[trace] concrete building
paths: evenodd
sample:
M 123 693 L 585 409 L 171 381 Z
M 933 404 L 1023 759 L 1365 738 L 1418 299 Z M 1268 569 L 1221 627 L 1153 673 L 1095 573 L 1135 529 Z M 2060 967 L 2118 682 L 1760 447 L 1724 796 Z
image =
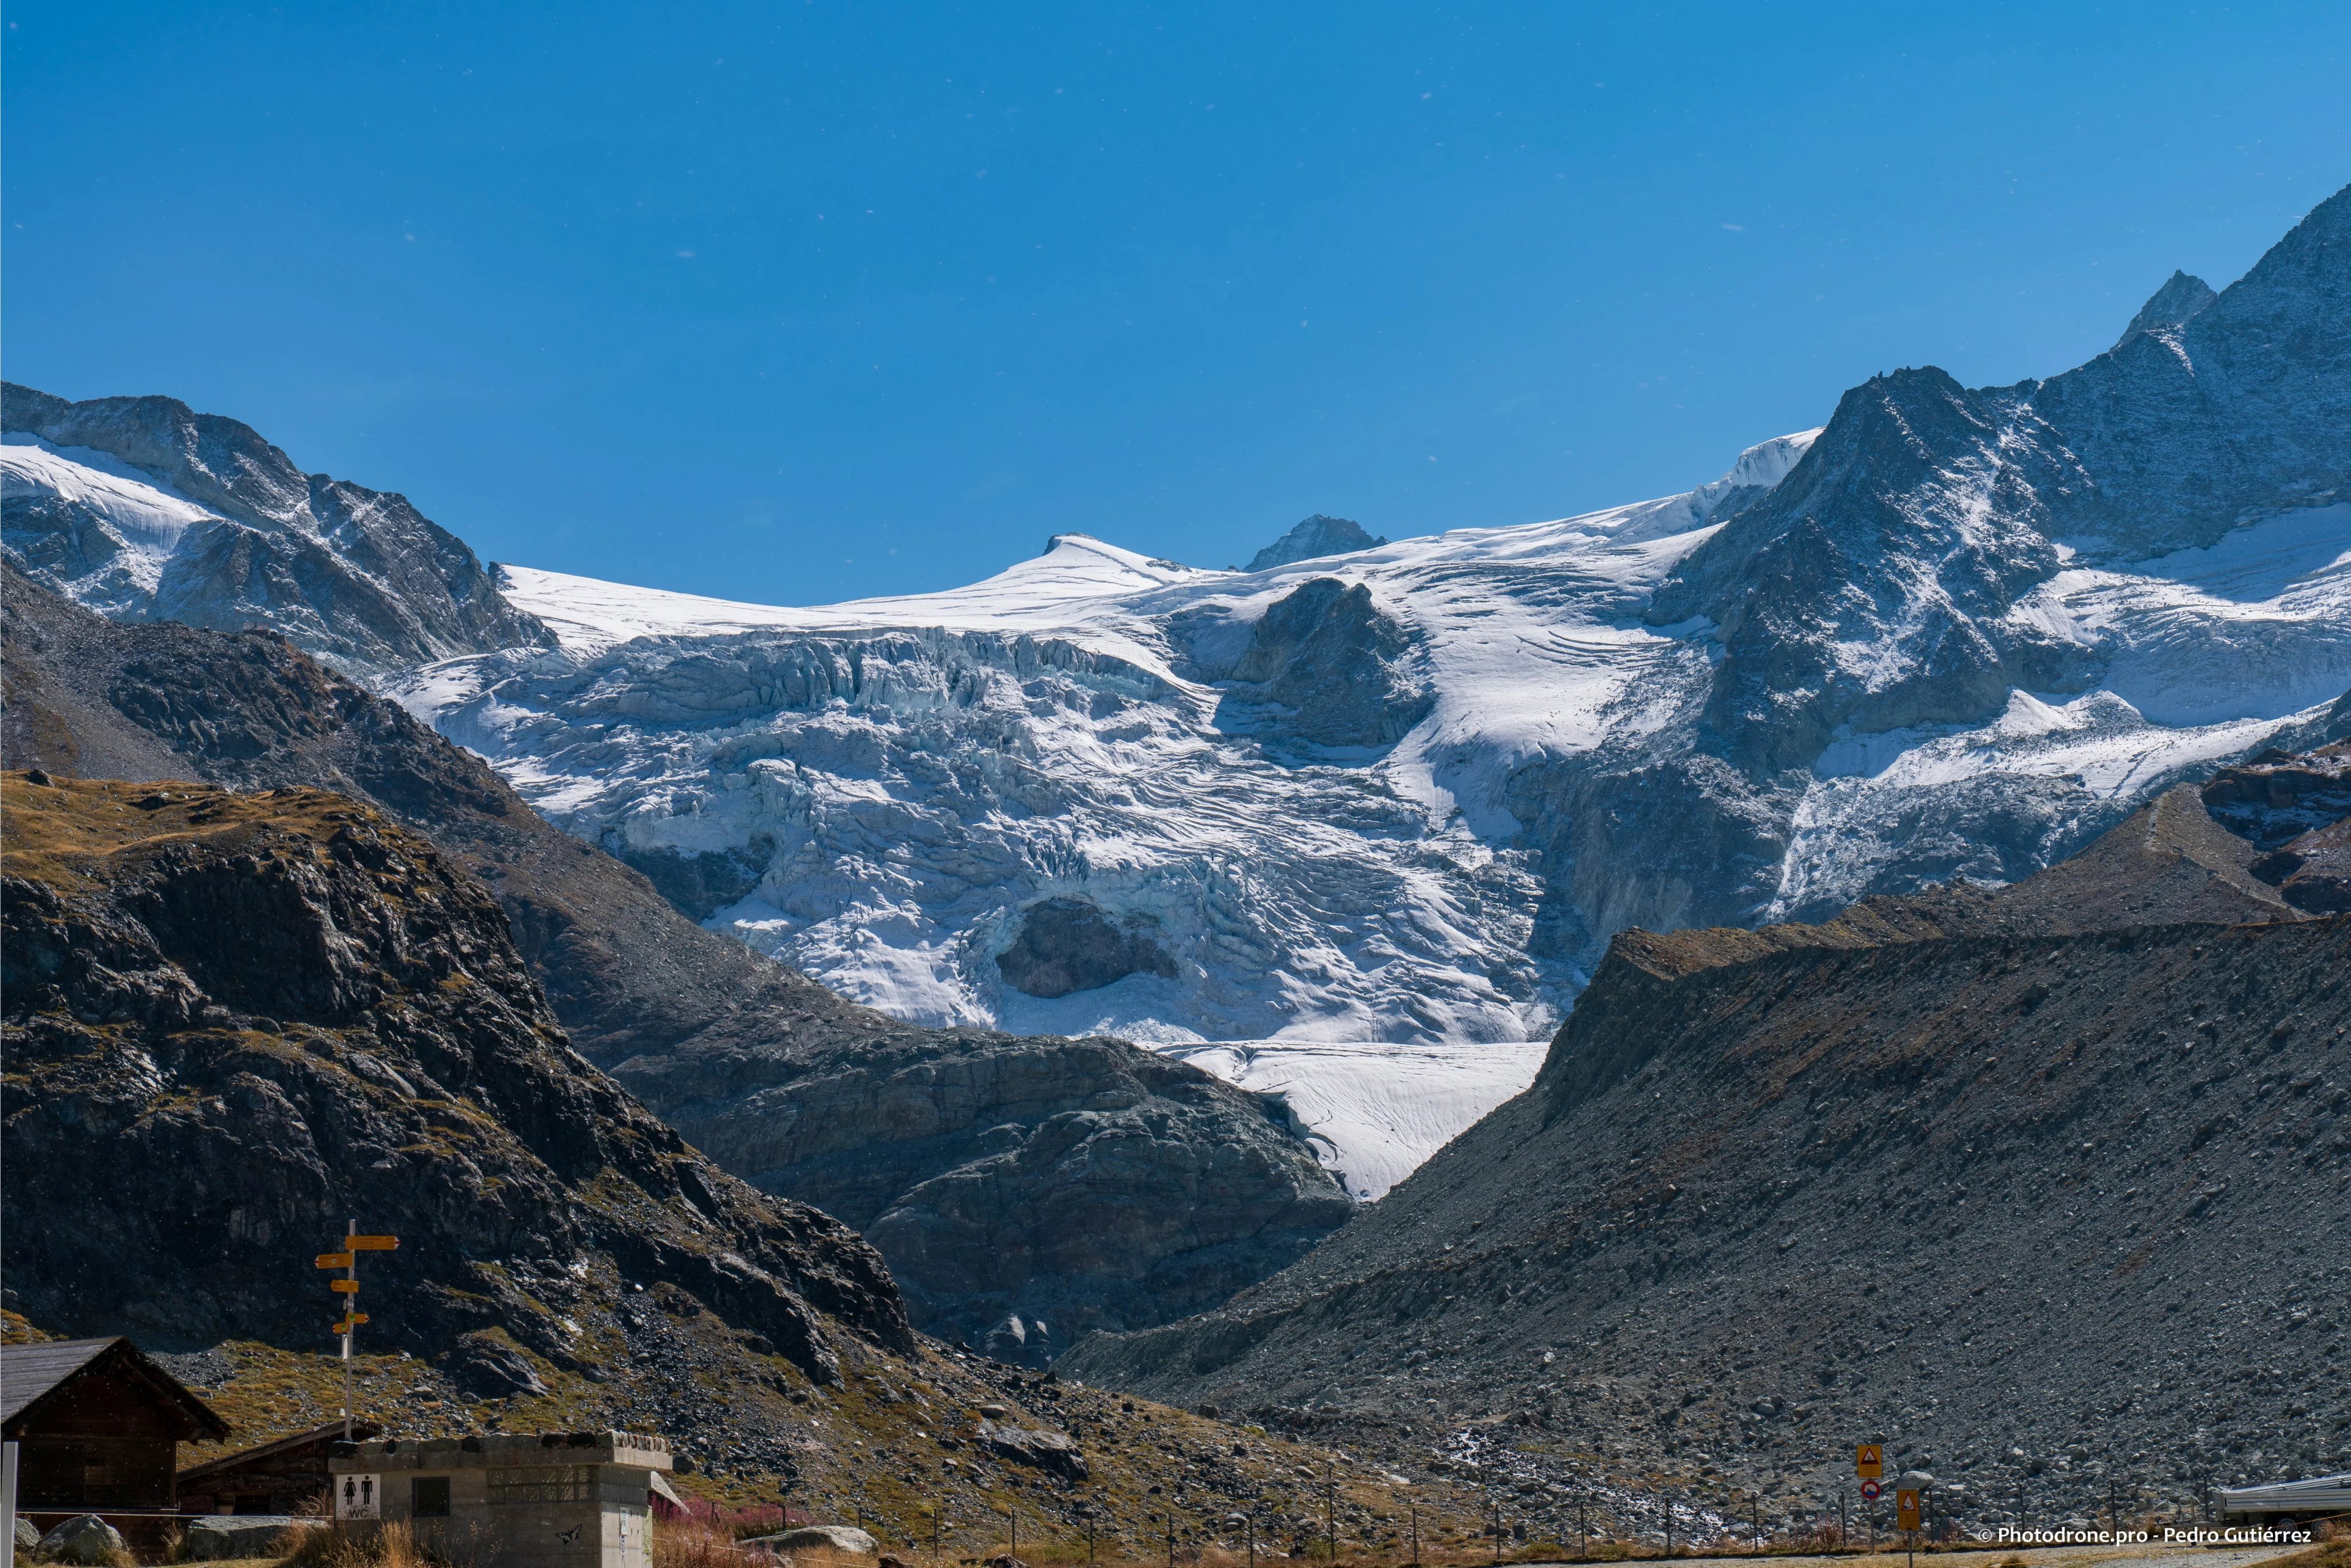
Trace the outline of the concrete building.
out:
M 668 1444 L 657 1437 L 608 1431 L 531 1436 L 492 1435 L 335 1444 L 329 1456 L 336 1519 L 353 1528 L 402 1521 L 411 1527 L 419 1544 L 455 1561 L 496 1562 L 505 1568 L 651 1568 L 651 1497 L 655 1477 L 673 1469 Z

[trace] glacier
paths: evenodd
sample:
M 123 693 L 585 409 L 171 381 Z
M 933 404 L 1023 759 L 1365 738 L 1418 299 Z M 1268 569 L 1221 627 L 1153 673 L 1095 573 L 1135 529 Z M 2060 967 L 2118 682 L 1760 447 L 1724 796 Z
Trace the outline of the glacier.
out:
M 1673 734 L 1716 659 L 1705 623 L 1653 628 L 1640 618 L 1654 586 L 1713 533 L 1724 501 L 1776 486 L 1818 433 L 1762 443 L 1718 483 L 1683 496 L 1523 527 L 1460 530 L 1259 573 L 1196 570 L 1075 534 L 987 581 L 947 592 L 804 609 L 729 603 L 506 567 L 505 592 L 556 632 L 562 646 L 445 660 L 393 684 L 414 711 L 491 759 L 549 816 L 677 886 L 676 867 L 713 862 L 700 917 L 870 1005 L 921 1023 L 984 1023 L 1023 1032 L 1112 1033 L 1172 1048 L 1239 1040 L 1286 1044 L 1514 1042 L 1545 1036 L 1617 924 L 1604 905 L 1577 912 L 1551 942 L 1537 939 L 1559 875 L 1525 845 L 1513 779 Z M 1925 839 L 1968 836 L 1968 799 L 2029 800 L 2034 831 L 2009 858 L 2045 864 L 2169 782 L 2316 722 L 2351 682 L 2351 507 L 2304 507 L 2235 528 L 2215 543 L 2121 569 L 2068 565 L 2009 612 L 2104 661 L 2105 679 L 2081 693 L 2016 693 L 1993 721 L 1839 736 L 1784 804 L 1786 850 L 1750 920 L 1800 915 L 1905 883 Z M 1424 714 L 1400 737 L 1347 745 L 1299 739 L 1235 696 L 1234 666 L 1270 608 L 1319 580 L 1359 588 L 1405 634 L 1402 662 L 1427 694 Z M 1172 961 L 1056 997 L 1024 994 L 996 962 L 1019 937 L 1024 910 L 1072 902 Z M 1625 841 L 1611 873 L 1637 873 L 1646 846 Z

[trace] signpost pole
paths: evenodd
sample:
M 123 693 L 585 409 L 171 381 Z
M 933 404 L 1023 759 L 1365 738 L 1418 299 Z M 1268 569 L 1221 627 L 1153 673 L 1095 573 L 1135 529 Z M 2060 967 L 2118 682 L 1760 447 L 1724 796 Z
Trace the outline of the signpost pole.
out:
M 317 1256 L 314 1266 L 324 1270 L 340 1270 L 340 1277 L 329 1279 L 329 1285 L 342 1303 L 339 1319 L 332 1328 L 339 1337 L 340 1354 L 343 1365 L 343 1437 L 346 1443 L 352 1439 L 355 1399 L 353 1358 L 355 1329 L 368 1318 L 356 1310 L 359 1287 L 356 1272 L 356 1255 L 360 1250 L 386 1251 L 398 1248 L 396 1236 L 363 1236 L 358 1232 L 356 1218 L 348 1219 L 343 1250 Z
M 347 1443 L 352 1439 L 353 1373 L 352 1363 L 354 1325 L 350 1322 L 350 1315 L 356 1306 L 356 1301 L 346 1301 L 344 1310 L 345 1326 L 341 1336 L 340 1352 L 344 1374 L 343 1438 Z M 356 1218 L 347 1218 L 346 1251 L 350 1258 L 350 1263 L 345 1271 L 345 1278 L 356 1283 L 356 1252 L 350 1250 L 350 1239 L 357 1234 Z

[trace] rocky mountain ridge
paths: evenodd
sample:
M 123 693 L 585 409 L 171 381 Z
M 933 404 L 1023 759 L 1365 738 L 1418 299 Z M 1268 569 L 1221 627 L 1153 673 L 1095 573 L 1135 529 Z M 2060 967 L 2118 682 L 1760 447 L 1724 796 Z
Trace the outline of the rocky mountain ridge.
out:
M 12 382 L 0 387 L 0 535 L 10 560 L 42 582 L 120 619 L 169 619 L 223 631 L 260 624 L 283 632 L 310 652 L 357 670 L 401 668 L 452 655 L 552 641 L 543 624 L 507 602 L 472 550 L 400 497 L 303 471 L 248 426 L 164 397 L 110 397 L 73 402 Z
M 2298 843 L 2332 812 L 2351 745 L 2307 758 L 2268 759 L 2166 794 L 2082 853 L 2005 891 L 1966 886 L 1863 903 L 1825 925 L 1620 933 L 1528 1092 L 1492 1113 L 1298 1265 L 1203 1317 L 1136 1335 L 1089 1339 L 1059 1369 L 1176 1399 L 1307 1412 L 1321 1421 L 1495 1422 L 1491 1440 L 1652 1467 L 1699 1492 L 1760 1489 L 1776 1512 L 1819 1505 L 1839 1442 L 1882 1437 L 1904 1467 L 1934 1472 L 1951 1512 L 2085 1516 L 2107 1482 L 2168 1489 L 2343 1467 L 2351 1412 L 2339 1382 L 2351 1239 L 2351 921 L 2289 904 L 2262 842 L 2228 831 L 2258 801 Z
M 1035 1364 L 1097 1322 L 1132 1326 L 1181 1315 L 1283 1265 L 1349 1216 L 1349 1201 L 1281 1120 L 1281 1106 L 1121 1042 L 918 1030 L 859 1007 L 678 915 L 641 875 L 544 822 L 480 761 L 273 636 L 105 622 L 4 568 L 6 758 L 58 774 L 152 779 L 197 777 L 242 789 L 320 784 L 374 805 L 427 838 L 499 902 L 518 949 L 575 1046 L 729 1169 L 770 1192 L 812 1203 L 878 1238 L 923 1326 Z
M 232 1334 L 312 1342 L 333 1312 L 308 1257 L 330 1248 L 349 1215 L 404 1239 L 381 1271 L 401 1303 L 381 1318 L 390 1343 L 464 1361 L 510 1361 L 499 1336 L 576 1368 L 579 1325 L 513 1281 L 541 1267 L 613 1281 L 612 1293 L 673 1284 L 712 1304 L 820 1384 L 839 1377 L 841 1332 L 903 1354 L 914 1345 L 902 1301 L 878 1254 L 837 1220 L 726 1177 L 569 1047 L 488 895 L 420 838 L 347 799 L 314 790 L 235 791 L 58 779 L 37 769 L 6 776 L 6 1155 L 11 1182 L 6 1272 L 12 1309 L 67 1332 L 133 1332 L 162 1349 L 198 1348 Z
M 1375 548 L 1390 542 L 1384 536 L 1373 537 L 1353 520 L 1316 513 L 1301 520 L 1275 542 L 1261 549 L 1251 557 L 1247 570 L 1253 572 L 1305 560 Z

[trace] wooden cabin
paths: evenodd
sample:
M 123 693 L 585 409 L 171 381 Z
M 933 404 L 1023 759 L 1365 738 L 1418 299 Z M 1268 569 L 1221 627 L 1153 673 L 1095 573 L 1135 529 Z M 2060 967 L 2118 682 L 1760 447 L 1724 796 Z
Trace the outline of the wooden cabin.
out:
M 45 1530 L 78 1513 L 98 1513 L 131 1537 L 152 1533 L 143 1526 L 177 1515 L 176 1448 L 182 1441 L 225 1439 L 230 1429 L 215 1412 L 123 1337 L 0 1345 L 0 1430 L 19 1447 L 18 1513 Z
M 345 1423 L 339 1420 L 192 1466 L 180 1471 L 177 1479 L 179 1505 L 183 1512 L 241 1515 L 294 1515 L 314 1499 L 323 1504 L 329 1485 L 329 1455 L 330 1445 L 346 1439 Z M 381 1427 L 360 1419 L 350 1424 L 350 1438 L 362 1440 L 381 1436 Z

